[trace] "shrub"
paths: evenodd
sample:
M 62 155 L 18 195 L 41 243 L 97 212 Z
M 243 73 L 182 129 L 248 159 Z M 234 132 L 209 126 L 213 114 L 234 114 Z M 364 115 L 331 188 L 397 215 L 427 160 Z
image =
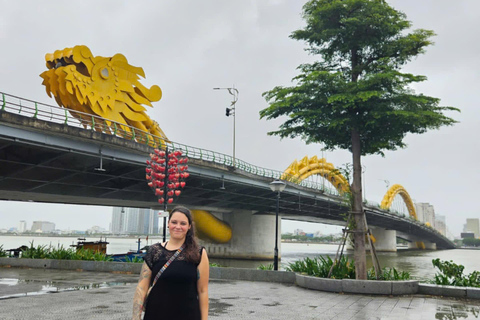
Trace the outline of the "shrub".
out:
M 256 268 L 259 270 L 272 270 L 274 269 L 274 265 L 273 264 L 269 264 L 267 265 L 259 264 L 261 265 Z
M 286 270 L 296 272 L 305 273 L 312 276 L 327 278 L 330 270 L 334 262 L 329 256 L 326 257 L 320 256 L 313 259 L 308 257 L 302 260 L 299 260 L 289 264 Z M 343 256 L 333 268 L 332 271 L 331 278 L 338 279 L 355 279 L 355 271 L 354 262 Z
M 7 256 L 7 252 L 3 249 L 3 245 L 0 245 L 0 257 L 5 257 Z
M 33 246 L 34 241 L 30 242 L 30 247 L 25 248 L 27 249 L 22 250 L 22 253 L 21 258 L 40 259 L 47 259 L 50 251 L 50 248 L 45 245 L 39 245 L 36 247 Z
M 410 280 L 411 276 L 409 272 L 404 271 L 400 271 L 400 272 L 394 268 L 383 267 L 382 271 L 382 275 L 378 280 L 392 281 L 406 280 Z M 367 279 L 370 280 L 377 280 L 374 268 L 372 266 L 367 272 Z
M 305 273 L 312 276 L 327 278 L 330 270 L 334 262 L 329 256 L 326 257 L 320 256 L 312 259 L 308 257 L 302 260 L 299 260 L 289 264 L 287 271 L 299 272 L 300 273 Z M 356 279 L 354 261 L 343 256 L 333 268 L 330 278 L 337 279 Z M 395 280 L 410 280 L 410 273 L 403 271 L 399 272 L 394 268 L 382 268 L 382 275 L 378 280 L 386 280 L 390 281 Z M 373 267 L 367 271 L 367 280 L 377 280 L 374 269 Z
M 464 266 L 455 264 L 452 260 L 448 261 L 442 261 L 438 258 L 432 260 L 433 266 L 439 269 L 440 273 L 436 273 L 434 279 L 433 283 L 439 285 L 465 286 L 474 287 L 480 287 L 480 271 L 475 271 L 467 275 L 463 275 Z

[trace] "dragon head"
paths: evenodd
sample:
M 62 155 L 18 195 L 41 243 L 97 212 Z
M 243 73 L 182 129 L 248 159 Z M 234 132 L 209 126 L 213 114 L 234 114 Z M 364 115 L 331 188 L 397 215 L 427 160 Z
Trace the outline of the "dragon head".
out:
M 149 118 L 143 105 L 152 106 L 151 102 L 158 101 L 162 98 L 162 90 L 156 85 L 147 88 L 139 82 L 140 76 L 145 78 L 143 68 L 131 66 L 124 55 L 116 54 L 112 57 L 93 56 L 89 48 L 83 45 L 79 45 L 72 48 L 67 48 L 46 54 L 45 59 L 48 70 L 44 71 L 41 75 L 48 95 L 54 98 L 59 105 L 68 109 L 102 117 L 107 127 L 112 127 L 112 121 L 124 125 L 124 130 L 131 132 L 130 126 L 167 139 L 165 135 L 156 122 Z M 82 119 L 83 114 L 72 112 L 75 117 Z

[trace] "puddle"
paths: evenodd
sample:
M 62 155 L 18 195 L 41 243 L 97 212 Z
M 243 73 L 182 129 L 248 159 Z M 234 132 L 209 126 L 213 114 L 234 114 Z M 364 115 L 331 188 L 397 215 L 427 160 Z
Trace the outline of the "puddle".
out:
M 445 305 L 443 306 L 438 306 L 437 311 L 435 315 L 435 319 L 447 320 L 464 319 L 479 319 L 480 315 L 480 306 L 456 305 Z
M 51 281 L 47 281 L 27 280 L 22 279 L 0 278 L 0 285 L 14 286 L 26 283 L 45 283 L 39 291 L 26 292 L 13 294 L 10 295 L 0 296 L 0 300 L 16 298 L 28 296 L 33 296 L 45 294 L 75 291 L 93 289 L 109 288 L 110 287 L 121 286 L 129 284 L 128 282 L 111 282 L 93 283 L 82 285 L 76 285 L 70 286 L 66 284 L 60 287 L 61 283 L 55 283 Z

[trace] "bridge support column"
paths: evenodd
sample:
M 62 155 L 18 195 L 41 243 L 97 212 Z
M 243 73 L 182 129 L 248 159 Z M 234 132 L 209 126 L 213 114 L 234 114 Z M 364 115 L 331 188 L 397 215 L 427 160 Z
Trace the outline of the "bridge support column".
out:
M 408 249 L 431 250 L 436 250 L 436 243 L 435 243 L 428 241 L 415 240 L 413 241 L 408 243 Z
M 275 235 L 275 215 L 255 214 L 251 211 L 243 210 L 236 210 L 228 213 L 222 213 L 210 212 L 218 218 L 229 224 L 232 229 L 232 239 L 227 243 L 222 244 L 210 243 L 207 240 L 201 242 L 206 247 L 209 257 L 216 258 L 236 259 L 259 260 L 272 260 L 273 263 Z M 279 228 L 278 239 L 279 257 L 281 257 L 281 220 L 279 217 Z
M 376 240 L 374 244 L 375 248 L 377 252 L 397 252 L 396 243 L 396 230 L 388 230 L 383 228 L 370 226 L 370 229 L 373 235 Z

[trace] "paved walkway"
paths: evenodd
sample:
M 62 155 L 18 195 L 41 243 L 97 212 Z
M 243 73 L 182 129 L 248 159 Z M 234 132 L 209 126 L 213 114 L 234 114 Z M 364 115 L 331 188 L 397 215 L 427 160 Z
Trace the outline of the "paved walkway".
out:
M 211 280 L 209 289 L 210 295 L 210 319 L 296 319 L 444 319 L 479 319 L 480 301 L 459 300 L 415 295 L 399 297 L 353 295 L 321 292 L 309 290 L 290 285 L 261 282 Z M 32 319 L 39 320 L 70 319 L 131 319 L 131 303 L 138 275 L 51 270 L 0 268 L 0 319 Z

